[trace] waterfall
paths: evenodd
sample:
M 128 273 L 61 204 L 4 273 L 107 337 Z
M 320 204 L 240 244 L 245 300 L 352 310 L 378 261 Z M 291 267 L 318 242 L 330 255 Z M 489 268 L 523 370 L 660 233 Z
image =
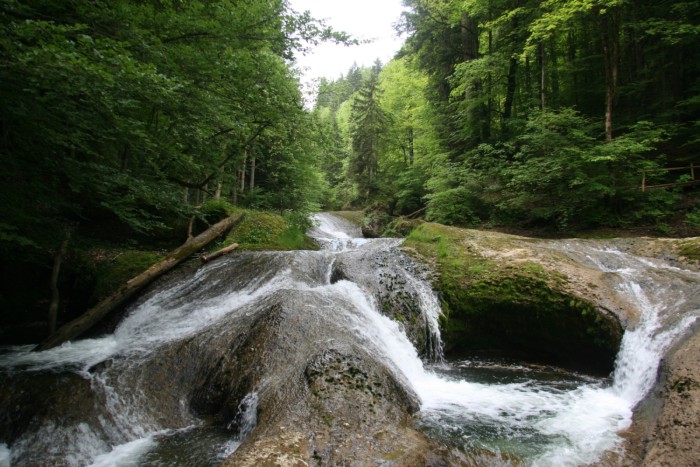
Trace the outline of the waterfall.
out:
M 638 323 L 625 334 L 612 379 L 603 379 L 571 374 L 554 379 L 533 376 L 542 370 L 521 366 L 517 378 L 480 380 L 467 376 L 470 362 L 443 362 L 438 322 L 441 305 L 420 267 L 399 250 L 400 239 L 364 239 L 357 228 L 336 216 L 317 214 L 312 234 L 323 248 L 319 251 L 287 252 L 241 252 L 204 265 L 189 277 L 172 276 L 136 302 L 112 335 L 71 342 L 45 352 L 31 352 L 31 347 L 16 347 L 0 352 L 0 374 L 12 384 L 52 381 L 46 391 L 55 391 L 68 408 L 49 407 L 55 418 L 35 423 L 11 442 L 0 438 L 0 465 L 32 465 L 50 463 L 74 466 L 151 464 L 185 465 L 196 456 L 214 466 L 237 448 L 258 426 L 258 403 L 288 376 L 264 377 L 242 393 L 224 427 L 208 426 L 192 412 L 192 393 L 201 389 L 204 369 L 213 366 L 212 355 L 221 358 L 222 348 L 243 345 L 238 330 L 255 328 L 279 303 L 293 303 L 307 327 L 297 331 L 284 326 L 282 331 L 318 350 L 314 345 L 336 346 L 360 349 L 382 364 L 417 396 L 420 406 L 419 421 L 428 434 L 448 438 L 456 447 L 493 452 L 533 466 L 587 465 L 598 461 L 603 452 L 621 450 L 620 431 L 630 426 L 633 407 L 647 394 L 654 382 L 661 357 L 697 318 L 699 275 L 584 241 L 544 242 L 539 247 L 561 250 L 577 262 L 614 276 L 619 294 L 641 311 Z M 386 309 L 391 303 L 416 304 L 419 314 L 414 323 L 392 319 Z M 295 364 L 294 355 L 280 355 L 280 363 L 271 362 L 271 371 L 281 372 Z M 501 362 L 473 363 L 502 371 Z M 161 387 L 143 375 L 163 377 Z M 421 353 L 413 343 L 425 340 L 425 348 Z

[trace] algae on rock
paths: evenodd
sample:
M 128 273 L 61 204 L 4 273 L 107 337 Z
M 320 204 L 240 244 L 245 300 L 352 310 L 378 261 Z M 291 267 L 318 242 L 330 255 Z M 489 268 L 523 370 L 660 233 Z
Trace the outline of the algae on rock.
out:
M 437 272 L 436 285 L 443 304 L 442 330 L 446 354 L 455 356 L 476 354 L 524 359 L 604 374 L 609 373 L 612 369 L 622 336 L 622 328 L 618 320 L 582 295 L 574 293 L 566 276 L 543 261 L 538 261 L 531 255 L 516 253 L 527 248 L 521 243 L 525 239 L 508 235 L 452 228 L 436 224 L 424 223 L 411 233 L 404 244 L 431 263 Z

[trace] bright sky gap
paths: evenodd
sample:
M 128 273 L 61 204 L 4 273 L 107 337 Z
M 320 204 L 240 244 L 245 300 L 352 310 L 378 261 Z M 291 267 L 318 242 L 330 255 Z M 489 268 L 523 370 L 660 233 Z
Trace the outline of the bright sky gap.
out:
M 372 40 L 371 43 L 348 47 L 329 43 L 325 43 L 313 48 L 312 53 L 297 56 L 297 67 L 303 72 L 302 82 L 307 88 L 320 78 L 336 79 L 347 72 L 354 62 L 359 66 L 371 66 L 377 58 L 384 64 L 391 60 L 405 40 L 396 33 L 394 26 L 399 20 L 403 8 L 400 0 L 291 0 L 291 7 L 298 12 L 309 11 L 315 18 L 325 20 L 328 25 L 339 31 L 344 31 L 361 40 Z

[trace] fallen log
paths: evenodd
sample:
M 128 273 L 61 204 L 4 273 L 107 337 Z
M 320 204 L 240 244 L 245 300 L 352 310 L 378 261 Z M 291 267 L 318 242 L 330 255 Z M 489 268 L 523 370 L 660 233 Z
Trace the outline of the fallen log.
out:
M 189 239 L 182 245 L 168 254 L 165 258 L 148 269 L 130 280 L 114 293 L 77 318 L 63 325 L 54 333 L 36 347 L 33 351 L 40 351 L 52 348 L 77 337 L 93 326 L 114 310 L 128 301 L 146 286 L 187 258 L 216 239 L 237 224 L 243 217 L 243 213 L 238 213 L 221 221 L 195 237 Z
M 230 245 L 220 249 L 213 253 L 209 255 L 204 255 L 204 254 L 200 256 L 200 260 L 204 263 L 206 263 L 223 255 L 235 249 L 239 246 L 236 242 Z

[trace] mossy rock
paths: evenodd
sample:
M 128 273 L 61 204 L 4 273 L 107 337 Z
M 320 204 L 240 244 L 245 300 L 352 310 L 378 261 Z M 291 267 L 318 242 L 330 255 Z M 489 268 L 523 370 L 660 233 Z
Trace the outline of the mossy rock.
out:
M 419 219 L 409 219 L 402 217 L 393 220 L 388 224 L 383 233 L 382 236 L 387 237 L 406 237 L 420 225 L 423 221 Z
M 404 245 L 427 259 L 438 271 L 436 286 L 441 296 L 444 312 L 441 322 L 446 354 L 450 356 L 481 355 L 493 355 L 523 359 L 545 364 L 551 364 L 606 375 L 612 370 L 622 337 L 622 328 L 616 318 L 604 312 L 589 301 L 574 295 L 566 287 L 566 278 L 559 272 L 548 269 L 534 261 L 500 261 L 482 254 L 475 245 L 484 240 L 488 234 L 427 223 L 420 226 L 410 234 Z M 514 247 L 505 237 L 493 237 L 488 248 L 507 250 Z
M 362 234 L 367 238 L 380 238 L 391 220 L 390 216 L 381 208 L 366 209 L 362 218 L 361 227 Z
M 224 240 L 212 246 L 209 250 L 214 251 L 233 243 L 239 243 L 239 250 L 315 250 L 319 248 L 314 241 L 306 235 L 301 226 L 289 221 L 285 216 L 271 212 L 248 210 L 241 210 L 244 214 L 244 218 L 238 225 L 234 227 Z

